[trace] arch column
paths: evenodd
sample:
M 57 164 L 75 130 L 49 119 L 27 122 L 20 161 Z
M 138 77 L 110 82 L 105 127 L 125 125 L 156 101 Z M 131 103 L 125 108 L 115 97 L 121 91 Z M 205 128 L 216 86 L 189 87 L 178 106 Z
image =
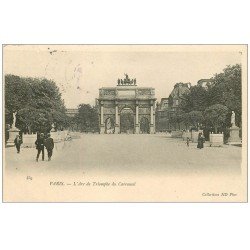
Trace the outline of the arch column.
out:
M 154 134 L 155 132 L 155 119 L 154 115 L 155 117 L 154 110 L 154 101 L 151 101 L 150 104 L 150 134 Z
M 138 101 L 136 101 L 135 110 L 136 111 L 135 114 L 135 134 L 139 134 L 139 105 Z
M 118 110 L 118 102 L 115 102 L 115 134 L 121 133 L 120 132 L 120 116 Z
M 101 101 L 100 103 L 100 134 L 104 134 L 105 132 L 104 117 L 103 107 L 103 103 Z

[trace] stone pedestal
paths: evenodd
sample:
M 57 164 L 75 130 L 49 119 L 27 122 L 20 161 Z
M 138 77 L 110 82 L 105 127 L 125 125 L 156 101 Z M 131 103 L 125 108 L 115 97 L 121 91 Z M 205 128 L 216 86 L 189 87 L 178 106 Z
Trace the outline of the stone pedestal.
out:
M 36 147 L 35 142 L 37 138 L 37 134 L 23 134 L 23 142 L 22 147 L 27 148 L 32 148 Z
M 210 147 L 213 146 L 219 146 L 219 147 L 223 146 L 224 142 L 224 135 L 223 133 L 219 134 L 215 134 L 211 133 L 209 135 L 209 141 Z
M 191 138 L 192 142 L 197 143 L 198 142 L 198 138 L 199 132 L 197 131 L 192 131 L 191 134 Z
M 9 138 L 7 142 L 7 146 L 12 146 L 16 145 L 14 143 L 14 141 L 17 135 L 19 135 L 20 130 L 17 128 L 11 128 L 9 131 Z
M 240 140 L 239 134 L 240 128 L 236 126 L 232 126 L 230 129 L 230 136 L 228 140 L 228 144 L 240 144 L 241 142 L 241 138 Z

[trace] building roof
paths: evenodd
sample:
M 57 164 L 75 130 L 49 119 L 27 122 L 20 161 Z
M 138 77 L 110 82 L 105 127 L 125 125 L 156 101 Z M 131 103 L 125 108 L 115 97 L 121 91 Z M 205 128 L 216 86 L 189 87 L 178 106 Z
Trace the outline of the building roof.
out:
M 180 97 L 184 94 L 189 93 L 191 84 L 189 83 L 176 83 L 173 90 L 172 91 L 170 95 L 171 97 L 175 99 L 175 98 L 179 98 Z

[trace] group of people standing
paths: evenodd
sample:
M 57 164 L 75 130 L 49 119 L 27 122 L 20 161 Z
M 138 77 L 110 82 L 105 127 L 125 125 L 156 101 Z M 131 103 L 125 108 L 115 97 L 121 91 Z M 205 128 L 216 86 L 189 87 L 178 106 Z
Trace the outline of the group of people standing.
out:
M 53 153 L 54 143 L 53 138 L 50 137 L 50 134 L 47 134 L 47 138 L 46 139 L 43 133 L 41 133 L 38 137 L 36 141 L 35 142 L 36 147 L 37 151 L 37 155 L 36 160 L 37 162 L 38 160 L 41 152 L 42 154 L 42 161 L 44 161 L 44 148 L 48 149 L 47 150 L 48 156 L 48 161 L 50 161 Z
M 42 152 L 42 161 L 44 161 L 44 149 L 46 148 L 48 155 L 48 161 L 50 161 L 53 153 L 54 143 L 53 138 L 51 138 L 50 134 L 47 134 L 46 139 L 43 133 L 41 133 L 38 137 L 36 141 L 35 142 L 36 147 L 37 151 L 36 161 L 38 161 L 40 155 Z M 15 147 L 16 145 L 17 153 L 20 153 L 20 149 L 22 142 L 22 140 L 20 136 L 21 135 L 17 135 L 14 141 Z

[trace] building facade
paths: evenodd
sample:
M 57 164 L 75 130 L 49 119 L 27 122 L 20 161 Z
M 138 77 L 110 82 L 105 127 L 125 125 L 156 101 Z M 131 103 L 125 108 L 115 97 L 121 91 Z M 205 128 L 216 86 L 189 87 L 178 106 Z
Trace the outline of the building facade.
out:
M 156 108 L 156 131 L 159 132 L 165 132 L 168 130 L 170 130 L 170 125 L 169 108 L 170 110 L 169 103 L 169 99 L 167 98 L 162 98 L 160 102 L 161 103 L 157 103 Z
M 176 116 L 178 113 L 180 104 L 185 94 L 189 93 L 191 85 L 190 83 L 175 83 L 174 88 L 168 98 L 162 98 L 160 103 L 157 104 L 156 113 L 156 131 L 159 132 L 164 132 L 174 130 L 186 129 L 185 128 L 184 124 L 178 122 L 176 118 Z
M 101 134 L 117 133 L 133 133 L 137 134 L 142 133 L 155 133 L 155 89 L 146 87 L 137 87 L 136 83 L 136 79 L 130 79 L 126 73 L 124 79 L 118 79 L 118 83 L 116 87 L 104 87 L 99 89 L 98 107 L 99 111 L 99 125 Z

